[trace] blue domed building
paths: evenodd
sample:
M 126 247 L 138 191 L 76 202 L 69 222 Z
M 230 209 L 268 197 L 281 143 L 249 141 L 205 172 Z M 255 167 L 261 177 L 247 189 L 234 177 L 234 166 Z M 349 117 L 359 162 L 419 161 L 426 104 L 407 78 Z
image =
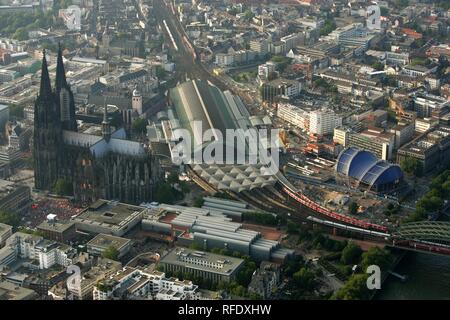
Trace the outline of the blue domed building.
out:
M 379 193 L 389 193 L 399 188 L 403 182 L 403 173 L 399 165 L 391 164 L 383 160 L 378 160 L 376 156 L 370 152 L 353 147 L 350 147 L 343 150 L 338 157 L 335 168 L 338 179 L 346 181 L 351 185 L 363 189 L 373 191 Z

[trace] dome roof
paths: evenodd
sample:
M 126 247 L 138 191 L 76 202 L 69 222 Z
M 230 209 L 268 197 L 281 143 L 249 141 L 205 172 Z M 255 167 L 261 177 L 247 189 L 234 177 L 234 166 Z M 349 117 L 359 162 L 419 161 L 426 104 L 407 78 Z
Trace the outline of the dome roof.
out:
M 391 164 L 383 160 L 377 160 L 376 156 L 370 152 L 353 147 L 350 147 L 342 151 L 337 160 L 335 169 L 337 173 L 354 179 L 370 186 L 369 187 L 394 183 L 403 178 L 403 173 L 399 166 Z

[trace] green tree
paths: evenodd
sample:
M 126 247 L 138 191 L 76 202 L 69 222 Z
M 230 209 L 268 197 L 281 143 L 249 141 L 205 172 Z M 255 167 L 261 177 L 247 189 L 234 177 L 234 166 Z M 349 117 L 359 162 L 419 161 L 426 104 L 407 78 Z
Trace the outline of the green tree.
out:
M 370 66 L 376 70 L 380 71 L 384 70 L 384 64 L 380 62 L 376 62 L 374 63 Z
M 361 264 L 363 271 L 367 270 L 367 268 L 371 265 L 375 265 L 379 266 L 382 271 L 386 269 L 390 264 L 392 261 L 392 257 L 390 253 L 386 250 L 382 249 L 378 247 L 372 247 L 367 251 L 362 254 L 362 259 Z
M 245 19 L 250 20 L 254 17 L 254 15 L 252 11 L 250 10 L 246 10 L 244 13 L 244 15 Z
M 203 206 L 204 202 L 204 201 L 203 197 L 196 197 L 193 202 L 193 206 L 196 207 L 200 208 L 201 207 Z
M 118 249 L 114 246 L 109 246 L 108 248 L 104 250 L 102 256 L 105 258 L 118 261 L 119 252 Z
M 325 36 L 332 32 L 335 28 L 336 30 L 336 24 L 334 21 L 334 19 L 330 18 L 331 19 L 327 19 L 324 24 L 320 29 L 320 34 L 321 36 Z
M 368 275 L 364 274 L 357 274 L 350 277 L 350 279 L 346 282 L 344 286 L 337 291 L 331 298 L 333 300 L 365 300 L 370 298 L 370 292 L 367 287 L 367 283 L 366 283 Z
M 9 225 L 14 227 L 18 227 L 20 223 L 20 219 L 18 215 L 15 213 L 10 212 L 6 211 L 0 211 L 0 223 L 8 224 Z
M 315 278 L 314 273 L 304 267 L 300 269 L 300 270 L 293 274 L 293 280 L 295 281 L 296 285 L 305 290 L 311 290 L 314 288 L 315 284 Z
M 187 194 L 191 192 L 191 188 L 190 187 L 186 181 L 181 181 L 180 183 L 179 181 L 179 186 L 181 190 L 181 191 L 183 194 Z
M 167 178 L 167 182 L 171 184 L 172 185 L 177 184 L 175 183 L 179 183 L 179 176 L 177 172 L 171 172 Z
M 146 119 L 138 118 L 133 122 L 132 127 L 133 132 L 138 135 L 142 135 L 146 133 L 147 127 L 147 123 L 148 123 Z
M 301 255 L 297 255 L 287 260 L 284 266 L 284 275 L 288 277 L 292 277 L 294 273 L 302 267 L 304 266 L 304 260 Z
M 353 242 L 350 241 L 343 250 L 342 252 L 340 261 L 344 264 L 348 265 L 350 264 L 354 264 L 358 262 L 360 258 L 362 253 L 362 249 L 358 245 Z
M 63 178 L 59 178 L 56 182 L 54 188 L 53 187 L 53 192 L 60 196 L 68 196 L 73 195 L 73 187 L 72 183 L 68 180 Z
M 291 221 L 288 221 L 287 224 L 287 233 L 290 234 L 297 234 L 299 231 L 300 225 L 296 223 Z
M 163 67 L 159 66 L 157 66 L 155 70 L 155 73 L 156 75 L 159 79 L 164 78 L 167 73 Z
M 27 40 L 28 40 L 28 30 L 27 32 L 26 28 L 19 28 L 14 32 L 13 37 L 13 38 L 20 41 Z
M 349 207 L 349 210 L 351 214 L 357 214 L 358 208 L 359 207 L 357 203 L 356 202 L 352 202 Z
M 155 200 L 161 203 L 172 204 L 174 204 L 173 203 L 175 199 L 175 193 L 173 188 L 167 183 L 159 183 L 156 189 L 155 196 Z
M 278 217 L 275 216 L 271 214 L 262 212 L 255 212 L 251 211 L 253 212 L 244 212 L 243 215 L 243 220 L 245 221 L 254 222 L 258 224 L 260 224 L 272 226 L 276 226 L 278 223 Z
M 406 157 L 402 162 L 401 160 L 400 165 L 403 171 L 407 173 L 408 175 L 412 175 L 418 177 L 422 176 L 423 172 L 423 166 L 421 162 L 417 159 L 412 157 Z
M 402 9 L 408 6 L 409 4 L 409 0 L 395 0 L 394 3 L 394 4 L 397 8 Z

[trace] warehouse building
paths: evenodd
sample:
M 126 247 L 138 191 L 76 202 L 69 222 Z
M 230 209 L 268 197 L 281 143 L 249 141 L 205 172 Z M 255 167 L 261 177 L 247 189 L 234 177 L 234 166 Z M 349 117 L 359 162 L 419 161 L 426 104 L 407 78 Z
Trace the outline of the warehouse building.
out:
M 226 216 L 238 221 L 242 220 L 243 213 L 251 211 L 248 207 L 248 204 L 238 201 L 231 200 L 218 198 L 214 197 L 203 197 L 204 202 L 201 208 L 205 209 L 214 210 L 222 212 Z
M 142 229 L 154 231 L 158 230 L 163 233 L 170 233 L 176 235 L 178 244 L 188 247 L 194 243 L 200 246 L 205 250 L 210 250 L 216 248 L 236 251 L 260 261 L 267 260 L 283 261 L 293 254 L 292 250 L 281 248 L 278 241 L 264 239 L 260 232 L 245 229 L 241 223 L 233 222 L 231 217 L 224 214 L 222 209 L 206 207 L 198 208 L 173 205 L 160 204 L 157 208 L 166 211 L 166 216 L 173 215 L 170 219 L 161 218 L 155 219 L 151 216 L 145 217 L 142 223 Z M 164 225 L 169 226 L 170 224 L 170 229 Z M 207 204 L 212 202 L 204 202 Z

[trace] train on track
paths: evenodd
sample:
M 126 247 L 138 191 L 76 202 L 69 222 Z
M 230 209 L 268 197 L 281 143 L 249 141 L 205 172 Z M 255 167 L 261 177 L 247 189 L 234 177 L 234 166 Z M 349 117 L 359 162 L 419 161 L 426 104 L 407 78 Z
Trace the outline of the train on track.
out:
M 282 190 L 287 194 L 293 199 L 303 205 L 309 208 L 315 212 L 325 216 L 341 222 L 347 224 L 364 229 L 378 231 L 387 233 L 389 229 L 385 226 L 380 225 L 347 216 L 333 211 L 329 209 L 322 206 L 304 195 L 300 192 L 294 191 L 288 186 L 284 184 L 280 181 L 282 184 Z

